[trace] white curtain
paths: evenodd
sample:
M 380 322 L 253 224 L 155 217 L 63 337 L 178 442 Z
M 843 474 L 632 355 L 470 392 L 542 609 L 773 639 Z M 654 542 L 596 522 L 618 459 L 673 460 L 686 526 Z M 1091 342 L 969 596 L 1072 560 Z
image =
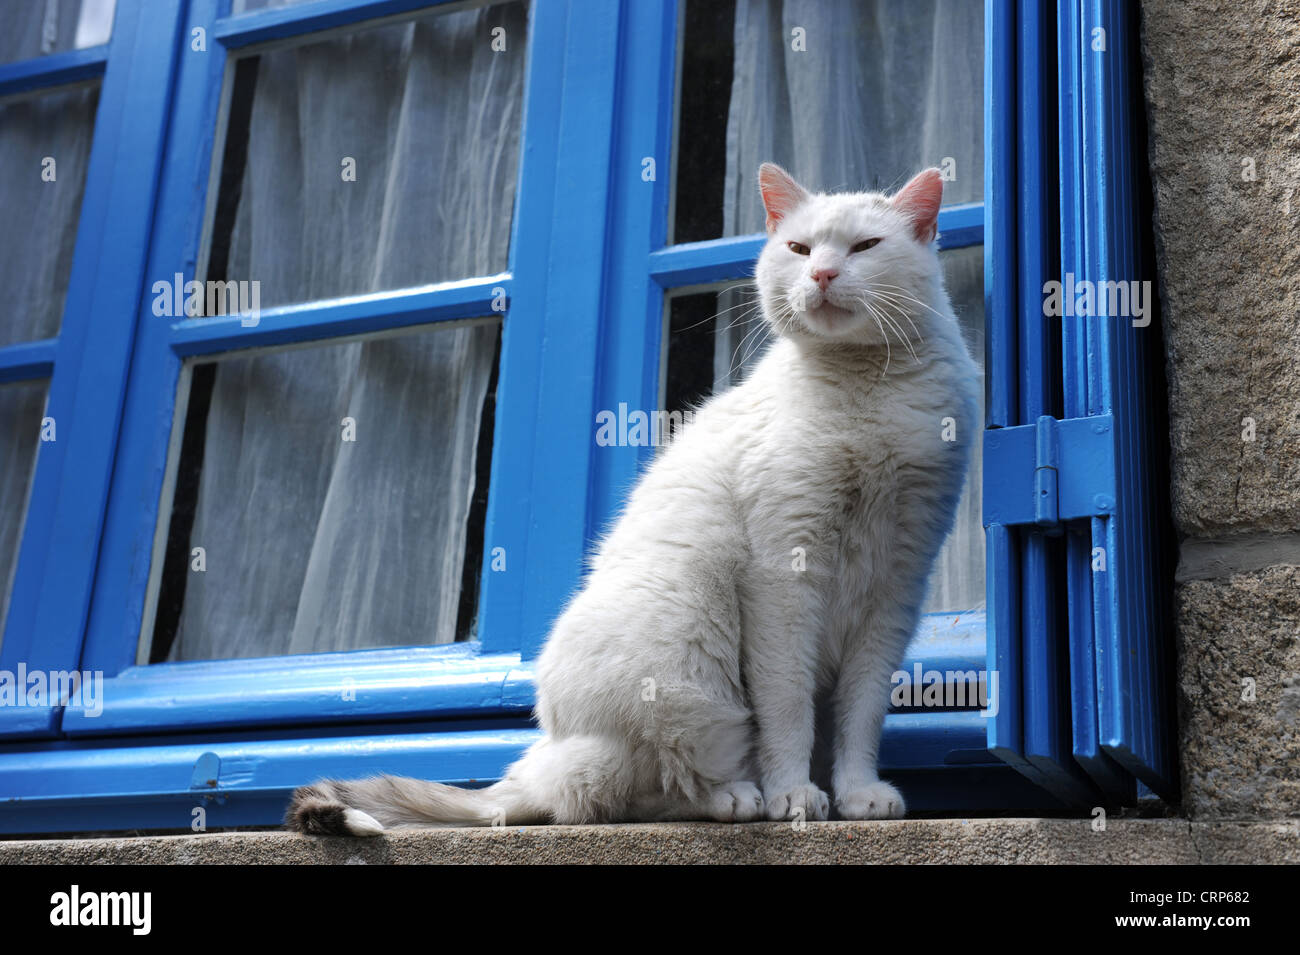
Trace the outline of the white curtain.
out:
M 84 84 L 0 102 L 0 169 L 7 172 L 0 180 L 0 207 L 9 223 L 22 225 L 9 231 L 0 252 L 0 288 L 4 289 L 6 303 L 0 323 L 0 346 L 58 335 L 71 268 L 100 87 L 96 84 Z
M 59 52 L 99 45 L 109 41 L 116 0 L 0 0 L 0 21 L 5 27 L 0 33 L 0 62 L 11 62 Z
M 491 374 L 497 324 L 485 323 L 224 360 L 218 363 L 206 431 L 204 458 L 190 543 L 205 550 L 206 571 L 189 573 L 172 659 L 210 659 L 451 642 L 455 633 L 480 419 Z M 525 16 L 521 2 L 431 16 L 260 56 L 242 190 L 233 228 L 226 279 L 261 281 L 262 307 L 494 273 L 505 268 L 514 198 L 522 102 Z M 507 51 L 493 53 L 491 30 L 506 28 Z M 355 161 L 356 181 L 343 181 L 344 158 Z M 345 419 L 355 423 L 355 441 L 344 440 Z
M 758 197 L 757 170 L 762 161 L 777 161 L 808 187 L 818 191 L 875 189 L 889 192 L 925 166 L 942 165 L 956 177 L 945 183 L 945 204 L 983 200 L 983 0 L 736 0 L 734 75 L 726 133 L 727 159 L 724 199 L 724 235 L 763 232 L 765 215 Z M 984 546 L 980 512 L 980 468 L 977 460 L 968 480 L 957 527 L 945 547 L 932 583 L 928 611 L 963 611 L 984 605 Z M 983 270 L 979 250 L 943 254 L 948 287 L 975 358 L 983 363 Z M 762 352 L 762 333 L 750 322 L 718 321 L 714 374 L 718 387 L 739 379 Z M 743 290 L 718 296 L 722 319 L 746 310 L 724 311 L 742 302 Z
M 40 422 L 44 412 L 47 388 L 46 381 L 26 381 L 0 385 L 0 640 L 2 637 L 13 581 L 29 494 L 39 443 Z
M 931 580 L 925 611 L 958 613 L 985 608 L 985 538 L 982 521 L 982 435 L 977 434 L 973 445 L 971 464 L 958 506 L 955 527 L 940 553 Z M 984 246 L 974 246 L 940 253 L 947 289 L 972 357 L 984 369 L 985 338 L 984 287 Z M 974 428 L 983 430 L 983 392 Z

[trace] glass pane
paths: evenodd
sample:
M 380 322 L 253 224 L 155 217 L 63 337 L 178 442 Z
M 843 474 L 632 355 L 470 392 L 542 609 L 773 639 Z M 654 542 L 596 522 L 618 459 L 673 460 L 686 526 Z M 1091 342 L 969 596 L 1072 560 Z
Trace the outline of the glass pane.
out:
M 970 467 L 958 507 L 956 524 L 938 557 L 925 608 L 926 612 L 963 612 L 985 608 L 985 569 L 986 555 L 982 515 L 982 438 L 977 437 L 972 450 Z M 939 253 L 944 267 L 945 285 L 971 356 L 985 374 L 984 246 L 972 246 Z M 984 392 L 981 388 L 976 427 L 982 429 L 984 420 Z
M 716 291 L 671 296 L 668 309 L 668 349 L 664 399 L 666 412 L 686 412 L 716 390 L 738 383 L 763 354 L 769 341 L 752 284 L 741 283 Z M 976 441 L 955 527 L 938 558 L 925 608 L 925 612 L 963 612 L 985 607 L 985 554 L 981 510 L 982 466 L 981 441 Z M 982 245 L 940 252 L 947 290 L 971 355 L 983 371 L 984 363 L 983 249 Z M 977 423 L 983 427 L 982 397 Z
M 207 278 L 260 282 L 260 305 L 267 306 L 407 287 L 505 270 L 516 180 L 524 76 L 526 5 L 513 2 L 434 15 L 243 58 L 236 63 Z
M 682 21 L 683 54 L 678 109 L 678 137 L 673 242 L 687 242 L 764 230 L 763 209 L 757 201 L 757 169 L 763 161 L 777 161 L 808 187 L 818 191 L 891 190 L 925 166 L 939 166 L 946 173 L 945 204 L 983 200 L 983 0 L 687 0 Z
M 0 100 L 0 167 L 6 174 L 0 181 L 0 206 L 8 223 L 22 223 L 22 229 L 6 229 L 0 237 L 0 287 L 5 290 L 6 304 L 0 315 L 0 346 L 58 335 L 70 275 L 100 87 L 97 83 L 63 88 L 37 95 Z
M 472 636 L 482 552 L 500 322 L 437 327 L 406 335 L 244 356 L 194 366 L 149 662 L 250 657 L 450 642 Z
M 0 638 L 3 634 L 3 623 L 6 618 L 26 515 L 27 505 L 40 439 L 40 429 L 46 401 L 48 382 L 43 380 L 20 382 L 0 385 Z
M 0 34 L 0 63 L 18 61 L 50 54 L 105 44 L 110 39 L 116 0 L 0 0 L 0 20 L 6 27 Z

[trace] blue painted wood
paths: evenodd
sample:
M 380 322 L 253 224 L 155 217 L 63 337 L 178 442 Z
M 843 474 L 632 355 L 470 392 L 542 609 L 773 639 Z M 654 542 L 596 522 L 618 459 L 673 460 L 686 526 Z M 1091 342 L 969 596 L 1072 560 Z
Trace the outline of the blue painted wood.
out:
M 938 247 L 941 251 L 983 244 L 985 235 L 985 211 L 983 202 L 977 203 L 955 204 L 941 207 L 938 220 Z
M 450 0 L 314 0 L 219 18 L 211 30 L 211 35 L 225 47 L 231 49 L 299 36 L 324 30 L 356 25 L 368 20 L 397 15 L 439 5 Z
M 137 305 L 139 298 L 178 47 L 179 10 L 146 11 L 134 3 L 119 4 L 99 101 L 75 249 L 45 414 L 56 420 L 57 440 L 43 443 L 33 482 L 27 521 L 0 656 L 0 668 L 12 670 L 20 660 L 30 669 L 67 670 L 77 669 L 108 488 Z M 29 733 L 28 715 L 0 708 L 0 735 Z
M 756 234 L 679 244 L 658 250 L 649 255 L 649 274 L 663 288 L 672 288 L 752 277 L 754 265 L 766 241 L 766 235 Z
M 987 391 L 986 426 L 992 428 L 1018 424 L 1018 371 L 1017 284 L 1010 278 L 1018 273 L 1017 257 L 1016 116 L 1016 74 L 1017 38 L 1013 0 L 985 0 L 984 69 L 985 174 L 984 232 L 985 258 L 986 368 Z
M 1020 576 L 1022 588 L 1023 753 L 1039 774 L 1038 781 L 1063 798 L 1132 801 L 1135 775 L 1166 797 L 1174 794 L 1168 736 L 1172 725 L 1167 695 L 1167 629 L 1161 615 L 1165 583 L 1161 525 L 1152 451 L 1160 438 L 1152 429 L 1153 338 L 1126 316 L 1066 315 L 1060 319 L 1063 422 L 1045 415 L 1051 359 L 1035 304 L 1022 310 L 1019 426 L 992 428 L 986 434 L 986 492 L 986 519 L 993 527 L 1049 527 L 1074 520 L 1064 540 L 1064 577 L 1047 539 L 1032 531 L 1020 531 L 1020 570 L 1014 570 L 1017 533 L 1002 539 L 990 570 L 990 601 L 1007 601 L 1007 574 Z M 1109 0 L 1077 0 L 1058 7 L 1056 96 L 1061 225 L 1059 278 L 1066 284 L 1133 280 L 1144 276 L 1136 251 L 1142 228 L 1134 178 L 1141 174 L 1133 139 L 1142 112 L 1131 107 L 1136 94 L 1135 17 L 1125 5 Z M 1021 5 L 1020 184 L 1027 193 L 1019 214 L 1021 306 L 1050 266 L 1036 250 L 1047 246 L 1035 210 L 1043 207 L 1042 189 L 1030 180 L 1040 166 L 1036 143 L 1047 139 L 1024 128 L 1044 115 L 1046 101 L 1028 66 L 1044 74 L 1042 51 L 1048 36 L 1036 4 Z M 1055 588 L 1065 586 L 1068 651 L 1059 643 Z M 1053 472 L 1041 468 L 1054 440 L 1059 446 L 1055 507 L 1050 502 Z M 990 612 L 993 640 L 1016 641 L 1002 629 L 1003 608 Z M 1040 424 L 1032 428 L 1025 417 L 1037 413 Z M 1105 49 L 1101 49 L 1098 28 L 1105 30 Z M 1015 739 L 996 751 L 1013 751 Z
M 482 654 L 474 643 L 241 660 L 169 663 L 130 667 L 105 682 L 101 701 L 65 709 L 62 727 L 69 736 L 282 724 L 293 722 L 331 723 L 370 720 L 395 716 L 418 718 L 514 712 L 526 717 L 533 701 L 518 691 L 519 654 Z M 508 703 L 503 692 L 508 680 L 513 689 Z M 273 688 L 273 692 L 250 692 L 250 688 Z
M 537 731 L 514 721 L 479 722 L 472 724 L 414 724 L 407 728 L 381 725 L 369 735 L 302 736 L 286 731 L 247 736 L 143 737 L 125 746 L 116 741 L 81 740 L 39 750 L 14 745 L 0 746 L 0 790 L 7 798 L 0 813 L 1 833 L 78 831 L 135 827 L 190 829 L 194 807 L 204 807 L 208 826 L 279 824 L 292 789 L 324 777 L 353 777 L 390 772 L 464 785 L 492 782 L 537 736 Z M 887 718 L 882 743 L 882 770 L 902 786 L 911 806 L 921 809 L 966 808 L 1048 808 L 1055 805 L 1040 793 L 1016 784 L 1005 767 L 986 762 L 984 720 L 975 712 L 890 714 Z M 205 785 L 215 769 L 217 785 L 194 788 L 196 769 Z
M 753 234 L 679 244 L 659 249 L 649 254 L 650 274 L 659 285 L 666 289 L 752 277 L 754 265 L 766 241 L 765 234 Z M 940 250 L 955 249 L 983 243 L 985 232 L 985 207 L 982 202 L 942 207 L 940 211 L 938 245 Z
M 678 3 L 674 0 L 647 0 L 628 4 L 620 39 L 620 74 L 612 164 L 606 299 L 603 303 L 596 408 L 615 411 L 622 405 L 650 413 L 664 407 L 659 390 L 664 291 L 647 270 L 647 259 L 666 242 L 671 169 Z M 587 520 L 594 539 L 617 517 L 641 467 L 651 459 L 656 448 L 594 444 L 594 421 L 588 440 L 592 447 L 592 468 Z M 646 180 L 645 159 L 654 160 L 654 177 Z
M 986 526 L 987 610 L 987 634 L 986 667 L 989 673 L 998 675 L 999 695 L 997 713 L 987 721 L 987 744 L 989 751 L 1037 783 L 1042 774 L 1024 758 L 1021 625 L 1022 608 L 1019 598 L 1019 548 L 1012 529 L 1002 524 L 991 523 Z M 990 487 L 986 476 L 985 487 Z
M 1066 575 L 1068 596 L 1071 722 L 1074 758 L 1111 800 L 1129 801 L 1133 780 L 1101 749 L 1095 666 L 1097 636 L 1094 632 L 1092 562 L 1093 540 L 1104 536 L 1104 521 L 1094 520 L 1067 535 Z M 1083 238 L 1088 223 L 1084 207 L 1086 192 L 1091 189 L 1095 172 L 1086 166 L 1080 143 L 1083 109 L 1077 80 L 1086 45 L 1078 12 L 1064 8 L 1058 24 L 1058 126 L 1061 222 L 1059 243 L 1061 273 L 1084 277 Z M 1061 318 L 1065 415 L 1083 416 L 1096 413 L 1100 406 L 1091 396 L 1095 390 L 1089 370 L 1089 356 L 1095 352 L 1087 318 Z
M 1025 690 L 1041 677 L 1043 666 L 1024 636 L 1028 627 L 1041 626 L 1044 609 L 1023 588 L 1024 570 L 1040 568 L 1039 551 L 1026 552 L 1023 534 L 1007 520 L 1025 508 L 1034 517 L 1037 497 L 1033 469 L 1023 469 L 1022 451 L 1034 452 L 1036 432 L 1021 408 L 1022 273 L 1019 225 L 1024 199 L 1018 158 L 1022 84 L 1017 66 L 1024 55 L 1035 61 L 1034 51 L 1023 51 L 1015 0 L 984 0 L 984 308 L 987 336 L 983 498 L 988 598 L 988 669 L 997 673 L 1001 692 L 997 715 L 988 720 L 988 750 L 1043 788 L 1061 790 L 1026 753 L 1027 737 L 1041 725 L 1041 694 L 1027 701 Z
M 177 271 L 193 279 L 212 161 L 220 93 L 225 61 L 218 51 L 194 52 L 187 42 L 181 45 L 173 108 L 159 180 L 157 209 L 145 276 L 129 309 L 138 330 L 131 359 L 121 433 L 113 468 L 112 493 L 108 503 L 83 654 L 83 666 L 113 676 L 135 664 L 171 432 L 180 359 L 170 345 L 170 320 L 152 315 L 152 282 L 173 277 Z M 210 33 L 223 0 L 191 0 L 183 24 L 184 36 L 201 27 Z
M 433 323 L 496 315 L 495 306 L 504 304 L 509 295 L 510 277 L 506 272 L 493 276 L 449 282 L 437 285 L 282 306 L 261 311 L 259 317 L 234 315 L 186 319 L 172 324 L 170 342 L 174 351 L 181 356 L 207 355 L 236 349 L 300 343 Z
M 503 327 L 492 454 L 491 479 L 485 524 L 483 565 L 478 613 L 478 637 L 486 652 L 517 650 L 525 637 L 538 645 L 550 627 L 549 613 L 539 613 L 528 607 L 525 587 L 528 574 L 542 571 L 530 561 L 544 558 L 545 541 L 530 547 L 535 510 L 551 506 L 548 483 L 535 483 L 534 476 L 546 470 L 547 452 L 538 437 L 546 430 L 542 416 L 542 354 L 548 343 L 547 325 L 552 228 L 563 213 L 557 202 L 560 145 L 559 108 L 566 81 L 567 6 L 551 0 L 530 6 L 528 72 L 526 79 L 518 191 L 512 228 L 510 270 L 514 278 L 511 307 Z M 566 497 L 572 519 L 583 513 Z M 552 308 L 551 321 L 560 320 Z
M 0 383 L 49 377 L 52 372 L 59 345 L 58 339 L 55 338 L 0 347 Z
M 1106 546 L 1107 569 L 1093 571 L 1093 603 L 1100 742 L 1107 753 L 1159 795 L 1173 800 L 1178 792 L 1172 745 L 1173 727 L 1168 671 L 1172 659 L 1165 605 L 1168 582 L 1164 537 L 1154 476 L 1153 453 L 1160 443 L 1153 429 L 1151 369 L 1158 357 L 1152 333 L 1137 317 L 1119 316 L 1090 322 L 1089 401 L 1115 417 L 1118 476 L 1116 515 L 1094 527 L 1094 546 Z M 1137 50 L 1138 25 L 1134 10 L 1120 0 L 1075 0 L 1068 9 L 1086 37 L 1098 26 L 1106 30 L 1106 53 L 1082 46 L 1076 82 L 1082 164 L 1094 172 L 1084 191 L 1083 273 L 1095 281 L 1150 281 L 1136 246 L 1141 224 L 1136 184 L 1145 167 L 1135 148 L 1138 124 L 1144 121 Z
M 525 658 L 537 654 L 551 624 L 575 589 L 592 529 L 586 525 L 594 440 L 597 368 L 608 278 L 606 226 L 610 213 L 614 127 L 620 29 L 625 11 L 622 4 L 575 0 L 563 4 L 543 0 L 532 7 L 534 24 L 556 19 L 566 28 L 551 68 L 560 68 L 559 101 L 565 105 L 555 119 L 556 101 L 541 101 L 537 90 L 530 93 L 527 118 L 554 123 L 553 193 L 539 196 L 545 185 L 522 181 L 516 242 L 514 311 L 522 323 L 540 323 L 540 365 L 535 374 L 536 390 L 531 398 L 546 423 L 528 438 L 533 450 L 526 548 L 513 573 L 522 575 L 523 616 L 516 630 Z M 512 389 L 500 406 L 531 399 Z
M 0 64 L 0 97 L 92 79 L 103 74 L 108 60 L 111 44 L 57 53 L 12 63 Z

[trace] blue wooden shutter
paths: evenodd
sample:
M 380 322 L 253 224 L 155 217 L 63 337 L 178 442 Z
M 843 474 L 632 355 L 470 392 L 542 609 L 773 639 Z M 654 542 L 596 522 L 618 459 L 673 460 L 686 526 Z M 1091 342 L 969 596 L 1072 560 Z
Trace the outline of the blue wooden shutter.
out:
M 989 667 L 999 671 L 1002 701 L 989 726 L 989 749 L 1069 806 L 1132 801 L 1138 779 L 1160 795 L 1175 797 L 1167 613 L 1167 524 L 1158 484 L 1165 446 L 1159 407 L 1160 355 L 1152 286 L 1138 287 L 1146 314 L 1107 315 L 1108 295 L 1094 296 L 1092 313 L 1045 316 L 1045 282 L 1062 282 L 1062 303 L 1087 281 L 1096 290 L 1149 277 L 1143 254 L 1142 176 L 1145 167 L 1135 13 L 1121 0 L 1064 0 L 1054 12 L 1031 0 L 990 0 L 988 15 L 987 231 L 990 251 L 986 287 L 989 328 L 990 396 L 985 445 L 984 520 L 988 535 Z

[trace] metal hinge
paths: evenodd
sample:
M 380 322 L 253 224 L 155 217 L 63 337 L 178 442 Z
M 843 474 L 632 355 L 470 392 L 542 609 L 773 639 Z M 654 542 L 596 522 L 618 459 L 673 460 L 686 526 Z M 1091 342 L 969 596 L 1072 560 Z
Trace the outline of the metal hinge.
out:
M 985 430 L 983 467 L 984 471 L 983 525 L 1032 525 L 1056 533 L 1064 521 L 1113 515 L 1116 503 L 1115 433 L 1111 414 L 1065 419 L 1041 416 L 1034 424 Z

